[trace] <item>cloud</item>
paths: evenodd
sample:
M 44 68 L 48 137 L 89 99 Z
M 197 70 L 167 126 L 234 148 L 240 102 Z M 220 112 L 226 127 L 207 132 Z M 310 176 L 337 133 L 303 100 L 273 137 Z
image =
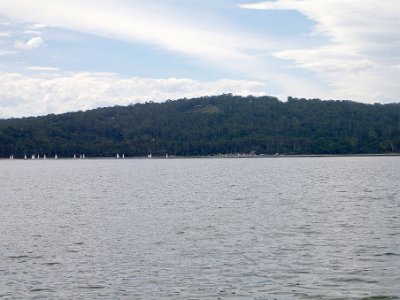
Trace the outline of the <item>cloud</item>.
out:
M 18 52 L 12 51 L 1 51 L 0 49 L 0 56 L 2 56 L 15 54 Z
M 25 30 L 24 32 L 25 34 L 36 35 L 41 35 L 41 32 L 40 31 L 32 30 Z
M 0 5 L 0 12 L 7 18 L 17 23 L 32 24 L 29 28 L 41 28 L 45 26 L 53 28 L 62 28 L 92 34 L 97 36 L 150 46 L 175 54 L 183 54 L 191 58 L 194 65 L 211 68 L 214 70 L 232 73 L 229 77 L 243 77 L 268 83 L 269 89 L 282 94 L 293 94 L 305 96 L 315 96 L 316 91 L 320 92 L 321 88 L 320 83 L 311 82 L 308 78 L 299 78 L 289 73 L 280 65 L 276 63 L 277 59 L 271 55 L 259 57 L 260 53 L 271 53 L 272 49 L 279 49 L 279 43 L 273 38 L 253 34 L 247 31 L 241 31 L 237 25 L 229 25 L 221 21 L 211 18 L 206 14 L 191 10 L 189 13 L 170 1 L 134 1 L 116 0 L 111 2 L 106 0 L 57 0 L 41 0 L 34 3 L 30 0 L 1 0 Z
M 39 66 L 31 66 L 27 67 L 28 70 L 39 71 L 60 71 L 60 69 L 58 68 L 53 67 Z
M 317 0 L 279 0 L 272 2 L 263 2 L 241 5 L 242 8 L 260 10 L 294 10 L 299 12 L 315 22 L 314 35 L 320 35 L 328 38 L 328 42 L 318 47 L 311 47 L 303 46 L 305 48 L 276 51 L 273 56 L 294 62 L 294 66 L 315 72 L 332 88 L 331 92 L 335 97 L 365 100 L 386 101 L 399 101 L 400 88 L 396 82 L 396 72 L 393 66 L 400 64 L 400 20 L 397 15 L 400 10 L 400 2 L 396 0 L 387 0 L 383 1 L 373 0 L 327 0 L 323 1 Z
M 30 49 L 37 48 L 43 45 L 44 42 L 42 38 L 40 37 L 34 37 L 25 42 L 19 41 L 18 40 L 15 44 L 15 48 L 20 49 Z
M 38 23 L 36 24 L 34 24 L 30 27 L 33 29 L 42 29 L 50 26 L 46 25 L 48 24 Z
M 202 82 L 190 79 L 167 78 L 163 79 L 147 78 L 123 78 L 113 73 L 83 73 L 55 75 L 43 75 L 31 77 L 16 73 L 0 73 L 0 117 L 16 117 L 83 110 L 99 107 L 118 105 L 126 105 L 133 103 L 148 101 L 161 101 L 169 99 L 187 98 L 208 95 L 215 95 L 229 92 L 240 95 L 266 95 L 266 85 L 256 81 L 223 79 L 214 81 Z
M 239 30 L 241 24 L 256 11 L 248 15 L 241 11 L 243 19 L 230 25 L 219 19 L 193 9 L 185 10 L 178 5 L 179 1 L 99 0 L 43 0 L 39 1 L 23 0 L 0 0 L 0 15 L 14 24 L 21 24 L 32 32 L 50 26 L 52 31 L 61 28 L 152 47 L 175 54 L 183 54 L 191 58 L 195 64 L 212 68 L 217 71 L 230 72 L 232 77 L 246 78 L 264 82 L 264 88 L 272 93 L 306 97 L 314 97 L 358 100 L 365 102 L 399 101 L 400 87 L 397 83 L 398 72 L 400 63 L 400 20 L 397 15 L 400 8 L 400 0 L 284 0 L 268 1 L 241 5 L 242 8 L 256 10 L 262 15 L 262 10 L 294 10 L 313 21 L 314 27 L 311 35 L 307 32 L 307 39 L 302 35 L 286 37 L 282 36 L 279 42 L 272 38 L 270 33 L 257 35 Z M 25 49 L 29 47 L 40 46 L 45 42 L 39 36 L 28 41 L 18 42 L 15 46 Z M 268 26 L 268 22 L 259 26 Z M 108 79 L 106 85 L 112 80 Z
M 10 37 L 11 35 L 11 33 L 9 32 L 0 32 L 0 37 Z
M 1 0 L 0 5 L 0 11 L 2 15 L 16 22 L 36 23 L 35 30 L 44 26 L 64 28 L 133 43 L 145 43 L 171 51 L 180 53 L 206 61 L 238 69 L 248 69 L 249 65 L 258 66 L 257 62 L 252 55 L 247 54 L 248 49 L 259 49 L 267 46 L 267 42 L 261 38 L 257 39 L 246 34 L 241 34 L 236 31 L 214 27 L 203 21 L 199 23 L 194 21 L 189 17 L 179 13 L 161 2 L 156 5 L 152 2 L 115 0 L 111 2 L 104 0 L 60 0 L 56 1 L 50 0 L 33 1 L 29 0 Z

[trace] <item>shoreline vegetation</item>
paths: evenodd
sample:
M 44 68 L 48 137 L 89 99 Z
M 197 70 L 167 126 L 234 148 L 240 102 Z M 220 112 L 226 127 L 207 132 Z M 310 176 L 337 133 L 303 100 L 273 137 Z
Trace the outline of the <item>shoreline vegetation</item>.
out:
M 37 158 L 34 159 L 30 158 L 23 158 L 19 157 L 7 158 L 0 158 L 0 160 L 32 161 L 55 161 L 59 160 L 64 161 L 69 160 L 73 161 L 86 160 L 150 160 L 163 160 L 186 159 L 230 159 L 269 158 L 321 158 L 344 157 L 399 157 L 400 153 L 386 153 L 384 154 L 301 154 L 297 155 L 279 154 L 270 155 L 264 154 L 257 154 L 253 155 L 249 154 L 223 154 L 219 155 L 199 156 L 176 156 L 172 155 L 167 157 L 163 156 L 154 156 L 150 158 L 146 156 L 127 157 L 123 158 L 109 157 L 91 157 L 79 158 L 63 157 L 53 158 L 55 157 Z
M 226 94 L 190 99 L 170 100 L 160 103 L 149 102 L 142 104 L 108 107 L 56 115 L 0 120 L 0 157 L 4 158 L 47 157 L 71 158 L 75 155 L 84 155 L 89 158 L 114 158 L 118 155 L 137 158 L 149 156 L 164 158 L 168 154 L 169 158 L 196 157 L 265 157 L 278 156 L 291 157 L 359 155 L 363 156 L 382 155 L 398 155 L 400 151 L 400 103 L 386 104 L 365 104 L 344 100 L 299 99 L 290 97 L 285 103 L 274 97 L 244 97 Z

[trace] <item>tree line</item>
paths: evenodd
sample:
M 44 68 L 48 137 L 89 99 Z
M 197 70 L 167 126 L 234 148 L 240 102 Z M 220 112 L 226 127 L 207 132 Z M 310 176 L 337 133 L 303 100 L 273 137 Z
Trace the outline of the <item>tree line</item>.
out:
M 289 98 L 283 102 L 274 97 L 242 97 L 228 94 L 212 96 L 155 103 L 151 102 L 126 106 L 118 106 L 47 116 L 0 120 L 0 157 L 42 155 L 64 157 L 71 157 L 75 154 L 83 153 L 88 157 L 107 157 L 114 156 L 118 153 L 127 156 L 144 156 L 150 153 L 154 156 L 176 155 L 181 156 L 191 156 L 246 153 L 265 154 L 371 154 L 400 152 L 400 104 L 365 104 L 349 101 Z

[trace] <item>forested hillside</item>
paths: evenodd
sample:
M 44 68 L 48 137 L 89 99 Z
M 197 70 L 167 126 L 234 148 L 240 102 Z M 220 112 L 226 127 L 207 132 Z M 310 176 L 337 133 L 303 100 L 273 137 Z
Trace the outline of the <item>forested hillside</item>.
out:
M 287 102 L 282 102 L 273 97 L 240 97 L 227 95 L 132 105 L 125 107 L 108 107 L 87 111 L 18 119 L 0 120 L 0 157 L 42 155 L 68 157 L 83 153 L 88 157 L 99 157 L 114 156 L 118 153 L 127 156 L 142 156 L 150 153 L 154 156 L 177 155 L 186 156 L 245 153 L 268 154 L 344 154 L 389 153 L 400 152 L 400 104 L 370 105 L 347 101 L 326 101 L 289 98 Z

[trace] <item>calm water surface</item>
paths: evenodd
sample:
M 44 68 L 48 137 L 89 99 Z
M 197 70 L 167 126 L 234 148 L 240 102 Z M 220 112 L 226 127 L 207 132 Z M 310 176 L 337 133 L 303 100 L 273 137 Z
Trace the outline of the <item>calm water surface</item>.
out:
M 399 299 L 400 293 L 400 157 L 297 158 L 117 160 L 0 161 L 0 299 Z

